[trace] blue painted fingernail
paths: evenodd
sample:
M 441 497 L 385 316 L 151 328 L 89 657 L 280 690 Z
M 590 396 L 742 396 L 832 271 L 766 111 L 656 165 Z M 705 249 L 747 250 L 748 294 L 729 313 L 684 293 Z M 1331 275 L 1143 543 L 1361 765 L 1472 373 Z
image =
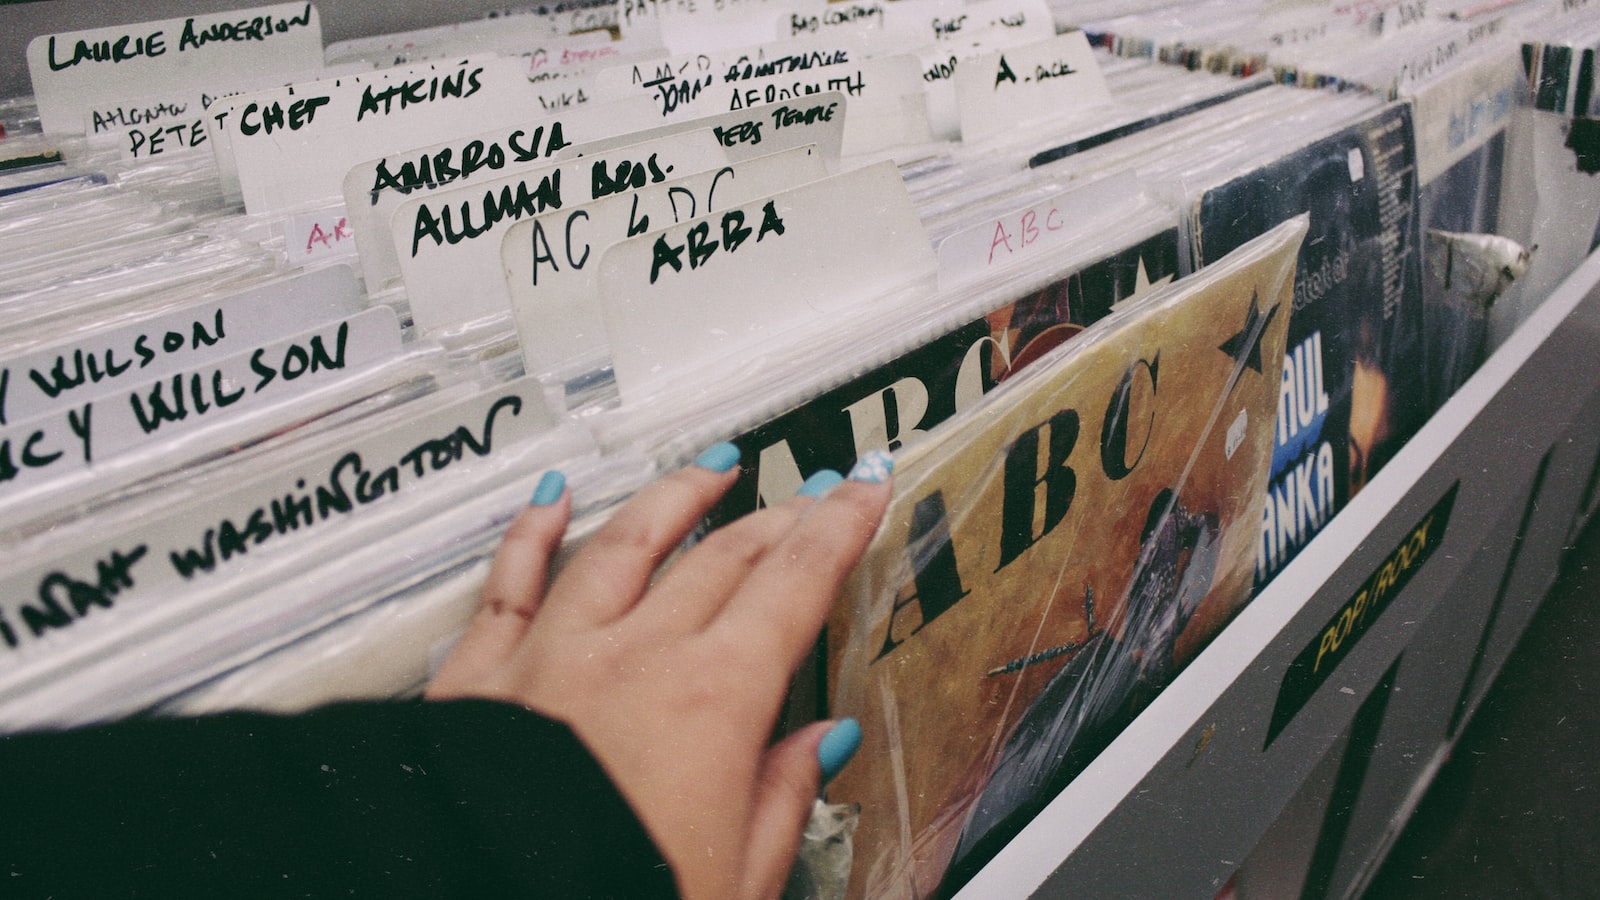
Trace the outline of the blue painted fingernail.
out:
M 694 461 L 694 465 L 718 473 L 723 473 L 732 469 L 738 462 L 740 458 L 740 452 L 737 446 L 728 442 L 722 442 L 705 449 Z
M 864 483 L 878 484 L 886 481 L 893 472 L 894 464 L 891 456 L 886 450 L 873 450 L 861 456 L 849 472 L 849 480 Z
M 542 476 L 530 501 L 530 506 L 546 506 L 551 505 L 558 501 L 565 490 L 566 482 L 564 474 L 557 470 L 549 470 Z
M 823 469 L 815 473 L 806 480 L 798 491 L 798 495 L 819 499 L 826 495 L 829 491 L 845 479 L 837 472 L 830 469 Z
M 840 773 L 853 757 L 859 748 L 862 740 L 862 731 L 857 720 L 849 717 L 837 722 L 824 736 L 818 745 L 817 754 L 824 786 Z

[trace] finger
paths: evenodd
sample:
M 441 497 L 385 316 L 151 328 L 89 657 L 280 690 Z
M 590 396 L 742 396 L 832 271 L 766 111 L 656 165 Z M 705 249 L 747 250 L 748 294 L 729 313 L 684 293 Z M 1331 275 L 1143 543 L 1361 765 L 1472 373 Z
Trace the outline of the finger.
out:
M 847 481 L 809 508 L 780 543 L 765 555 L 707 631 L 789 671 L 811 648 L 847 576 L 865 552 L 885 512 L 891 493 L 889 484 Z M 783 605 L 774 606 L 773 597 L 783 597 Z
M 821 785 L 818 748 L 834 723 L 818 722 L 799 730 L 770 748 L 763 759 L 758 775 L 748 834 L 740 895 L 745 898 L 769 898 L 779 896 L 794 864 L 804 828 Z
M 547 604 L 552 616 L 569 617 L 588 624 L 602 624 L 616 620 L 636 605 L 656 569 L 706 515 L 737 479 L 738 450 L 731 444 L 718 444 L 701 454 L 694 463 L 652 483 L 624 504 L 566 567 L 549 592 Z
M 833 470 L 820 470 L 807 479 L 795 496 L 779 504 L 749 514 L 714 531 L 674 564 L 652 585 L 635 618 L 642 627 L 663 629 L 682 634 L 699 631 L 715 617 L 740 583 L 749 576 L 761 559 L 787 534 L 810 504 L 842 479 Z
M 540 608 L 553 556 L 559 548 L 570 515 L 571 501 L 562 472 L 551 470 L 542 477 L 530 505 L 521 511 L 508 529 L 496 553 L 482 588 L 478 610 L 427 691 L 430 697 L 459 696 L 473 685 L 483 685 L 499 672 Z

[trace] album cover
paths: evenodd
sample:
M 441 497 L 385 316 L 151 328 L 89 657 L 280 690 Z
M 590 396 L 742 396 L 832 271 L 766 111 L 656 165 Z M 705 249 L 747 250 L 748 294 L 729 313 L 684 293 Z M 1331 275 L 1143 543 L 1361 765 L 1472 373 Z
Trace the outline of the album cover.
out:
M 861 804 L 851 896 L 922 897 L 954 891 L 1065 786 L 1241 607 L 1250 596 L 1286 338 L 1292 320 L 1294 259 L 1306 224 L 1298 217 L 1209 268 L 1126 307 L 1045 355 L 976 404 L 896 454 L 895 492 L 887 517 L 837 605 L 826 635 L 830 715 L 858 718 L 865 735 L 860 753 L 828 791 L 829 802 Z
M 807 476 L 825 467 L 846 472 L 860 453 L 875 449 L 897 450 L 1026 368 L 1035 359 L 1110 313 L 1113 306 L 1178 275 L 1179 234 L 1176 226 L 1157 231 L 976 318 L 732 440 L 742 452 L 741 477 L 708 520 L 713 527 L 791 496 Z
M 1347 127 L 1203 192 L 1193 209 L 1192 246 L 1197 266 L 1207 265 L 1288 216 L 1309 212 L 1309 232 L 1301 250 L 1294 292 L 1296 310 L 1286 352 L 1271 476 L 1270 500 L 1263 515 L 1258 588 L 1289 562 L 1423 424 L 1429 412 L 1425 362 L 1415 143 L 1409 104 L 1391 104 Z

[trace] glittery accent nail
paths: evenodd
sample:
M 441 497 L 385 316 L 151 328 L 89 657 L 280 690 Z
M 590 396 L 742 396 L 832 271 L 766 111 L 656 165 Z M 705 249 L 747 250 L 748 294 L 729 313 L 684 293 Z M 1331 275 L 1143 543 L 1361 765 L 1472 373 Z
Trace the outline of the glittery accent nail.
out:
M 894 466 L 892 456 L 885 450 L 874 450 L 860 456 L 848 475 L 850 481 L 877 484 L 886 481 L 892 473 Z

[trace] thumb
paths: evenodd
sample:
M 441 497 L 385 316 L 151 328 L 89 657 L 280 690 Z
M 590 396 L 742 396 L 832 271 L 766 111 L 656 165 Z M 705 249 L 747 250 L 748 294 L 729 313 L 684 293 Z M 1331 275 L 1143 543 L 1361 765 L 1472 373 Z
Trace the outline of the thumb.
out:
M 861 732 L 855 720 L 815 722 L 772 746 L 765 755 L 758 778 L 746 849 L 742 896 L 749 899 L 778 897 L 794 864 L 802 833 L 825 777 L 836 775 L 859 747 Z

